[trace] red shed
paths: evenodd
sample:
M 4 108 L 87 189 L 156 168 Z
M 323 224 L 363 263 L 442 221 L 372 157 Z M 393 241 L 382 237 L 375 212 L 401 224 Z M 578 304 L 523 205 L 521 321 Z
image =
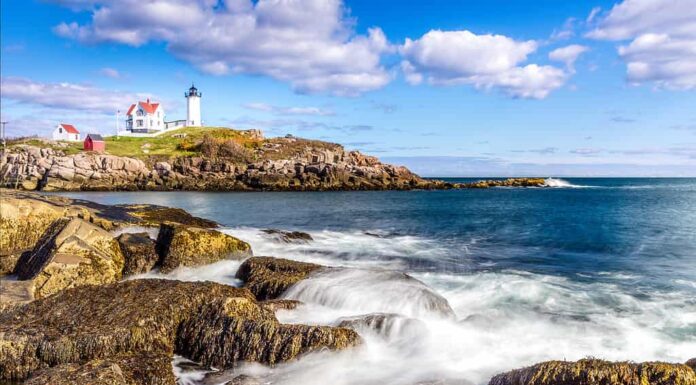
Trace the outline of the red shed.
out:
M 105 148 L 105 144 L 104 140 L 101 135 L 97 134 L 88 134 L 85 139 L 83 149 L 86 151 L 104 152 Z

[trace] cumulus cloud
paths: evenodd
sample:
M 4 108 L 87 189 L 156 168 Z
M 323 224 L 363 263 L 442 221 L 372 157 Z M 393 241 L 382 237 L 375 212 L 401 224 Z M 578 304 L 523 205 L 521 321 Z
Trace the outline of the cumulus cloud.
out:
M 627 79 L 632 84 L 654 83 L 658 88 L 675 89 L 696 89 L 696 3 L 692 0 L 625 0 L 612 8 L 607 14 L 600 18 L 596 27 L 586 35 L 594 39 L 629 42 L 618 47 L 618 52 L 627 65 Z
M 218 75 L 240 73 L 264 75 L 289 83 L 297 92 L 326 92 L 341 95 L 354 95 L 383 87 L 392 79 L 381 63 L 382 54 L 392 49 L 381 29 L 372 27 L 366 34 L 356 34 L 353 27 L 354 21 L 340 0 L 261 0 L 253 2 L 249 0 L 154 0 L 146 2 L 135 0 L 102 0 L 94 3 L 89 23 L 64 22 L 54 28 L 55 34 L 87 43 L 112 42 L 138 46 L 154 41 L 164 42 L 173 55 L 191 63 L 206 72 Z M 76 0 L 53 0 L 68 6 L 75 6 Z
M 554 50 L 549 53 L 549 59 L 552 60 L 564 63 L 567 69 L 574 72 L 574 64 L 577 59 L 584 53 L 590 49 L 585 46 L 576 44 L 572 44 L 564 47 L 558 48 Z
M 562 86 L 568 75 L 562 70 L 553 66 L 533 64 L 521 65 L 529 55 L 537 50 L 538 44 L 533 41 L 517 41 L 502 35 L 477 35 L 467 30 L 455 31 L 432 30 L 416 40 L 407 39 L 398 49 L 404 59 L 401 63 L 401 67 L 407 81 L 412 84 L 418 84 L 424 81 L 437 85 L 471 85 L 478 89 L 499 89 L 513 97 L 543 99 L 552 91 Z
M 247 103 L 242 106 L 247 109 L 268 112 L 277 115 L 303 115 L 326 116 L 330 116 L 335 115 L 335 112 L 331 110 L 318 107 L 306 106 L 308 107 L 285 107 L 255 102 L 257 103 Z
M 112 114 L 118 109 L 123 109 L 136 100 L 143 100 L 150 95 L 127 93 L 116 91 L 109 91 L 89 86 L 70 83 L 43 83 L 24 78 L 10 77 L 3 77 L 1 81 L 1 92 L 2 98 L 44 107 L 97 112 Z

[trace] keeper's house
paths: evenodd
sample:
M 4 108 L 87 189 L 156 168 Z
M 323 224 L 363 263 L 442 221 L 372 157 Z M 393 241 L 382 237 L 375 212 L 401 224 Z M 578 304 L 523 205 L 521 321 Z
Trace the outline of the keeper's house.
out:
M 57 125 L 53 131 L 52 136 L 53 140 L 70 141 L 80 141 L 80 134 L 78 130 L 74 126 L 70 124 L 60 123 L 62 124 Z

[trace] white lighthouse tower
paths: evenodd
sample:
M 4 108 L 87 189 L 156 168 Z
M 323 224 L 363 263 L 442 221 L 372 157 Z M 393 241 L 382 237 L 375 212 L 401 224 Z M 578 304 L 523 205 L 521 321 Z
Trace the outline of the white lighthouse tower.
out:
M 196 127 L 200 127 L 202 125 L 201 116 L 201 112 L 200 101 L 203 93 L 198 92 L 197 88 L 192 84 L 191 88 L 185 94 L 187 101 L 187 115 L 186 126 Z

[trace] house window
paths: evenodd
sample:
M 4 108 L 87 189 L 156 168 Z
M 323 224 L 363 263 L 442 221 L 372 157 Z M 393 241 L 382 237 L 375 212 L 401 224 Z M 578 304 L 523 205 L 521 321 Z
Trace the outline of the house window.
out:
M 63 131 L 62 128 L 59 128 L 59 133 L 61 133 L 62 135 Z
M 136 122 L 136 126 L 138 127 L 142 127 L 143 125 L 143 120 L 137 120 Z
M 154 121 L 150 120 L 150 126 L 153 126 L 153 122 Z
M 143 114 L 142 110 L 138 110 L 136 114 L 138 116 L 143 116 Z

